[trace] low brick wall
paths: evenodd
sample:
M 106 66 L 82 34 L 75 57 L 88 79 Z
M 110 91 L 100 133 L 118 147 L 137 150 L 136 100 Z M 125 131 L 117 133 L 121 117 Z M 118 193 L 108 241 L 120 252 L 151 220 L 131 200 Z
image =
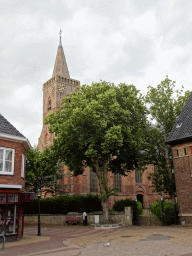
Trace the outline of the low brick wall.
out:
M 67 216 L 78 216 L 82 217 L 82 213 L 72 212 L 66 215 L 42 214 L 41 215 L 41 224 L 46 224 L 44 225 L 50 224 L 54 224 L 65 225 L 66 223 L 65 221 Z M 123 222 L 128 225 L 132 225 L 131 207 L 127 207 L 125 208 L 129 208 L 131 209 L 121 212 L 114 212 L 110 213 L 110 219 L 112 223 L 119 223 Z M 38 221 L 38 215 L 36 214 L 31 215 L 27 214 L 24 217 L 24 223 L 28 225 L 37 225 Z M 99 222 L 100 224 L 103 220 L 103 217 L 102 212 L 96 212 L 87 214 L 88 216 L 88 224 L 94 224 L 95 222 L 95 215 L 99 216 Z

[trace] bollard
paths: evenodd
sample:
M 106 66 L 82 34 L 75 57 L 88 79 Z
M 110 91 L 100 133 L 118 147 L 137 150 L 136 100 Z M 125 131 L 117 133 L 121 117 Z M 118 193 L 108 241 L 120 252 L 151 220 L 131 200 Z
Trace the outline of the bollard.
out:
M 139 225 L 139 218 L 138 209 L 137 198 L 136 201 L 136 207 L 135 211 L 136 215 L 136 223 L 135 223 L 138 227 Z
M 5 239 L 4 230 L 0 235 L 0 237 L 3 237 L 2 252 L 4 252 L 5 244 Z
M 85 211 L 83 214 L 83 226 L 87 226 L 87 213 Z
M 162 217 L 162 223 L 164 227 L 166 224 L 166 219 L 164 210 L 164 206 L 163 201 L 164 201 L 161 197 L 161 203 Z

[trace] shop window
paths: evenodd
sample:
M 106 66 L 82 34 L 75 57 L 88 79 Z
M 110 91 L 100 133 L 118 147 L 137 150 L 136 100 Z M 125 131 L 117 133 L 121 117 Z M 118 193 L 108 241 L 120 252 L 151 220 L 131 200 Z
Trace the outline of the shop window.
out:
M 8 201 L 9 203 L 14 202 L 18 202 L 18 194 L 8 194 Z
M 118 192 L 121 192 L 121 174 L 117 173 L 114 173 L 114 188 L 118 188 Z
M 13 175 L 14 173 L 14 149 L 6 148 L 2 148 L 1 146 L 0 151 L 0 174 L 9 175 Z
M 90 167 L 90 192 L 98 192 L 98 179 L 96 173 L 94 173 L 91 169 Z
M 135 182 L 138 183 L 142 183 L 142 175 L 141 171 L 135 171 Z
M 0 205 L 0 234 L 3 231 L 5 231 L 5 234 L 13 234 L 17 233 L 18 227 L 18 221 L 17 210 L 17 206 L 15 205 L 8 205 L 6 206 Z
M 26 155 L 22 154 L 22 159 L 21 172 L 21 177 L 24 178 L 25 166 L 25 156 Z

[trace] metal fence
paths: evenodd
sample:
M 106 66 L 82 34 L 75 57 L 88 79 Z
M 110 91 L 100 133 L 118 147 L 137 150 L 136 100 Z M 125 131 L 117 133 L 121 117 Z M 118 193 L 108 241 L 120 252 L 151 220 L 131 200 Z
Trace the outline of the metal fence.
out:
M 180 224 L 179 212 L 178 205 L 174 203 L 173 206 L 173 208 L 165 211 L 164 206 L 164 200 L 162 199 L 160 200 L 161 210 L 161 214 L 160 219 L 150 211 L 150 208 L 151 202 L 149 201 L 143 203 L 143 208 L 144 210 L 148 209 L 148 214 L 139 216 L 138 211 L 138 206 L 136 203 L 136 207 L 137 208 L 133 209 L 133 225 L 145 225 L 149 226 L 156 225 L 164 225 L 162 226 L 173 224 L 177 225 Z

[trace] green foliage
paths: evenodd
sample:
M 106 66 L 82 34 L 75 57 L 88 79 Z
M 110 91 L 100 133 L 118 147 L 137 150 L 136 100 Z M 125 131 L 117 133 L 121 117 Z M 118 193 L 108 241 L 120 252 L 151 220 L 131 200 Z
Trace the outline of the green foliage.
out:
M 175 223 L 174 216 L 174 208 L 172 203 L 170 202 L 163 202 L 165 215 L 166 220 L 166 224 L 168 225 L 173 224 Z M 157 201 L 156 201 L 152 203 L 150 207 L 152 212 L 161 220 L 162 220 L 162 213 L 161 206 L 161 202 Z M 178 205 L 176 202 L 176 206 L 178 212 Z
M 66 196 L 61 196 L 50 198 L 41 199 L 41 213 L 44 214 L 66 214 L 69 212 L 76 212 L 83 213 L 85 210 L 87 213 L 97 211 L 102 211 L 101 202 L 98 196 L 98 195 L 89 195 L 85 196 L 72 196 L 74 197 Z M 38 212 L 38 200 L 37 198 L 34 202 L 26 203 L 24 205 L 24 212 L 27 214 L 37 214 Z
M 141 202 L 139 201 L 137 201 L 138 209 L 138 214 L 141 215 L 143 211 L 143 207 Z
M 190 94 L 188 90 L 182 96 L 183 89 L 179 90 L 174 90 L 175 86 L 175 81 L 170 80 L 167 76 L 165 80 L 164 80 L 155 88 L 151 86 L 148 87 L 148 92 L 145 98 L 145 102 L 149 105 L 149 115 L 152 121 L 156 121 L 156 127 L 152 126 L 147 130 L 146 137 L 146 144 L 148 148 L 145 152 L 146 158 L 146 163 L 154 164 L 155 168 L 154 175 L 152 173 L 150 177 L 157 192 L 163 192 L 167 194 L 173 198 L 176 192 L 175 179 L 173 168 L 172 150 L 170 146 L 165 144 L 174 124 Z
M 142 155 L 140 149 L 142 148 L 143 134 L 143 128 L 146 124 L 146 109 L 139 91 L 132 85 L 120 84 L 117 86 L 103 81 L 100 83 L 94 83 L 90 86 L 84 84 L 68 97 L 63 99 L 61 107 L 61 111 L 57 111 L 49 115 L 46 119 L 46 123 L 51 125 L 49 127 L 50 132 L 55 132 L 57 139 L 55 139 L 52 148 L 61 160 L 73 171 L 75 176 L 83 173 L 85 165 L 90 166 L 95 173 L 96 171 L 96 165 L 95 161 L 99 159 L 99 168 L 103 169 L 106 162 L 108 170 L 123 174 L 137 165 L 139 159 Z M 115 155 L 115 158 L 110 157 Z M 68 103 L 70 99 L 71 104 Z
M 109 196 L 115 193 L 115 191 L 107 187 L 107 172 L 110 171 L 126 175 L 128 171 L 136 168 L 139 163 L 143 163 L 142 152 L 144 145 L 144 135 L 143 130 L 146 126 L 146 109 L 142 97 L 137 89 L 132 85 L 120 84 L 117 86 L 104 81 L 98 83 L 94 83 L 90 86 L 84 85 L 79 88 L 68 97 L 64 98 L 61 105 L 61 109 L 49 115 L 46 119 L 46 123 L 50 124 L 49 131 L 57 136 L 53 143 L 52 149 L 57 156 L 72 172 L 74 176 L 82 174 L 87 166 L 91 167 L 93 172 L 97 175 L 101 189 L 101 197 L 103 207 Z
M 59 180 L 61 180 L 62 179 L 64 175 L 60 169 L 62 165 L 59 163 L 57 158 L 53 153 L 51 150 L 46 148 L 43 152 L 41 152 L 37 149 L 29 149 L 26 153 L 26 167 L 25 186 L 26 190 L 32 192 L 36 192 L 38 188 L 42 190 L 42 192 L 46 192 L 54 194 L 54 195 L 59 193 L 60 194 L 64 193 L 65 186 L 59 184 Z
M 116 211 L 124 211 L 124 208 L 130 206 L 133 208 L 131 209 L 135 209 L 136 207 L 136 201 L 135 201 L 131 199 L 122 199 L 117 201 L 116 201 L 113 206 L 113 210 Z M 138 207 L 138 214 L 141 215 L 143 210 L 142 203 L 138 201 L 137 203 Z

